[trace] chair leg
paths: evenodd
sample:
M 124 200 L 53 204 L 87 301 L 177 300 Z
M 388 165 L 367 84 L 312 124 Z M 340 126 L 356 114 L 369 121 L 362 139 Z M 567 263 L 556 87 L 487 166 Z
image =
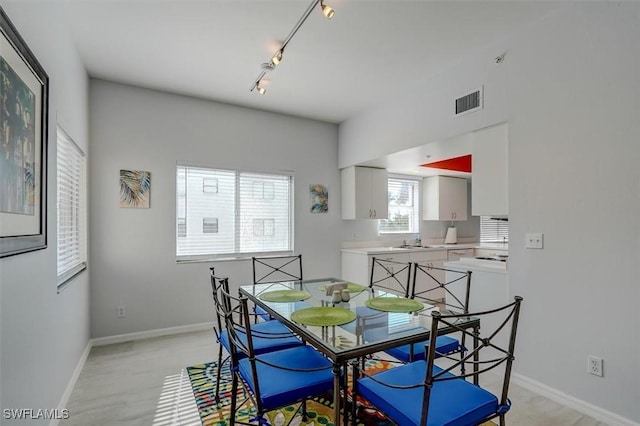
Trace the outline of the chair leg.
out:
M 231 399 L 230 414 L 230 418 L 229 422 L 230 426 L 234 426 L 235 424 L 236 409 L 237 401 L 238 378 L 236 374 L 232 372 L 232 382 Z
M 216 403 L 220 403 L 220 397 L 219 393 L 220 387 L 221 372 L 223 364 L 222 359 L 223 346 L 221 344 L 219 345 L 218 362 L 217 377 L 215 393 L 215 399 Z
M 358 415 L 357 398 L 357 379 L 360 374 L 358 368 L 358 362 L 357 360 L 352 363 L 352 391 L 351 395 L 352 401 L 351 413 L 353 424 L 357 424 L 356 420 Z
M 307 421 L 307 403 L 306 399 L 304 400 L 303 400 L 301 404 L 302 416 L 302 421 Z

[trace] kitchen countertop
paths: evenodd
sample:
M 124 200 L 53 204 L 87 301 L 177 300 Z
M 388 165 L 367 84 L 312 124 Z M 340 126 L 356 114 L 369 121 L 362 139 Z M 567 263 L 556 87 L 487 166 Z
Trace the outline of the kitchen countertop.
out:
M 361 254 L 397 253 L 410 252 L 433 251 L 438 251 L 456 249 L 468 249 L 481 247 L 484 248 L 486 247 L 477 243 L 465 243 L 463 244 L 438 244 L 422 246 L 408 247 L 392 247 L 388 246 L 378 247 L 371 247 L 343 248 L 342 252 Z

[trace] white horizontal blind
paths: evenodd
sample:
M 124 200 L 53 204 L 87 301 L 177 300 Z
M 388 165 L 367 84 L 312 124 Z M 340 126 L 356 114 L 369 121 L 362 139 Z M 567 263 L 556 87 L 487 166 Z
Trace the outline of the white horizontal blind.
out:
M 508 242 L 509 236 L 508 221 L 503 219 L 494 219 L 490 216 L 480 216 L 480 242 Z
M 388 209 L 389 219 L 380 220 L 378 228 L 380 233 L 415 233 L 419 232 L 419 181 L 410 179 L 396 178 L 388 178 L 388 191 L 389 205 Z
M 86 266 L 86 256 L 85 241 L 83 225 L 85 213 L 85 202 L 82 198 L 85 175 L 85 155 L 64 131 L 58 126 L 57 135 L 57 272 L 59 285 L 71 276 Z
M 289 175 L 248 172 L 178 165 L 176 175 L 177 183 L 176 204 L 177 208 L 176 239 L 176 253 L 178 260 L 189 260 L 203 258 L 236 257 L 264 253 L 284 253 L 292 251 L 293 231 L 293 177 Z

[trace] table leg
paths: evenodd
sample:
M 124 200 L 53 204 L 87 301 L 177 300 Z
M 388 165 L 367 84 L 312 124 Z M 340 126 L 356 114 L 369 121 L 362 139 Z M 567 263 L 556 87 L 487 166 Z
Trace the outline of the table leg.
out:
M 339 363 L 334 363 L 333 367 L 334 383 L 333 395 L 334 417 L 334 426 L 341 426 L 341 417 L 340 413 L 341 407 L 340 383 L 341 379 L 341 367 Z
M 479 369 L 479 354 L 477 350 L 479 343 L 479 326 L 475 326 L 473 334 L 474 336 L 473 340 L 474 352 L 474 362 L 473 371 L 474 369 L 473 381 L 475 385 L 479 385 L 479 377 L 478 373 Z

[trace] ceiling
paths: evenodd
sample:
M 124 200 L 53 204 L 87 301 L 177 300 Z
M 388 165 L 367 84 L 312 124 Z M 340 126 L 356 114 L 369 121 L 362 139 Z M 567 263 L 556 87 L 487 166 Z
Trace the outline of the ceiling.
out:
M 337 11 L 333 20 L 327 20 L 317 7 L 288 44 L 281 64 L 267 76 L 270 80 L 265 96 L 249 91 L 261 70 L 260 65 L 271 58 L 310 4 L 310 0 L 50 0 L 62 2 L 71 34 L 90 76 L 123 83 L 334 123 L 339 123 L 381 103 L 430 75 L 440 72 L 479 48 L 514 34 L 521 28 L 558 8 L 563 2 L 523 1 L 325 0 Z M 399 161 L 409 152 L 387 160 Z M 427 161 L 421 157 L 412 164 L 421 164 Z

